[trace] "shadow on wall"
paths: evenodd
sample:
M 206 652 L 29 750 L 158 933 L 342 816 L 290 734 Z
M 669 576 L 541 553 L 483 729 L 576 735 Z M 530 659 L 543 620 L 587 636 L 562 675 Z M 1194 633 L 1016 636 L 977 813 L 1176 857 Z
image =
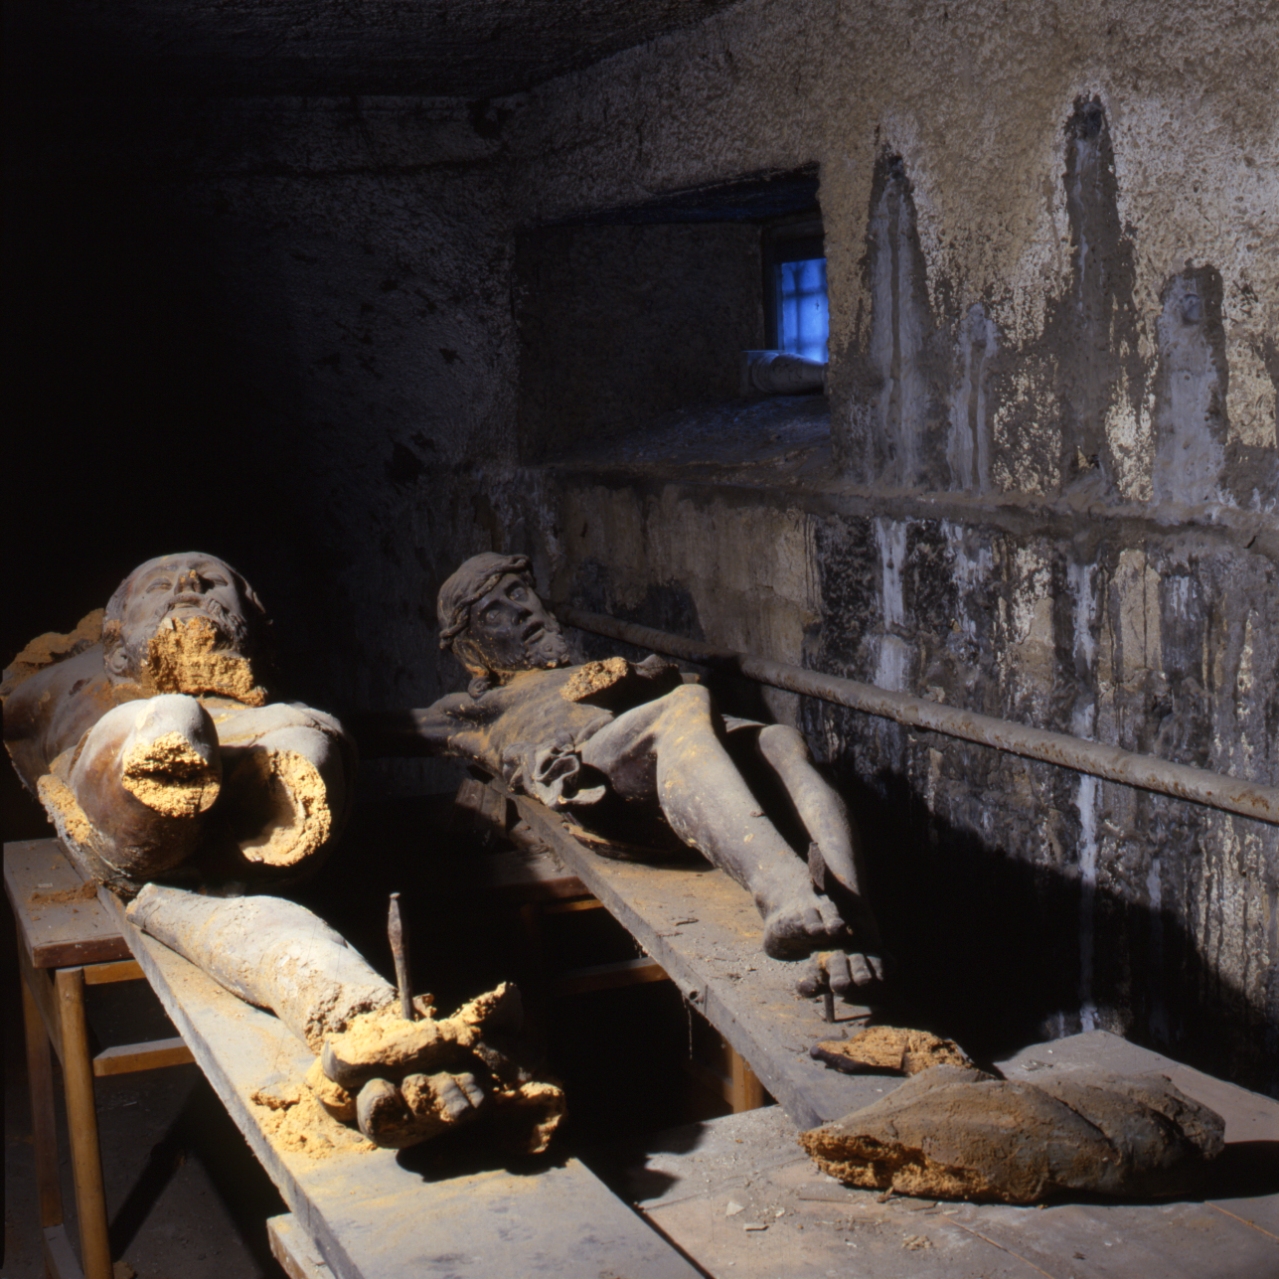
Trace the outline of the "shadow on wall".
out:
M 866 855 L 870 894 L 895 966 L 892 993 L 884 1017 L 954 1038 L 979 1060 L 996 1060 L 1030 1043 L 1100 1027 L 1253 1089 L 1279 1095 L 1274 1049 L 1279 1025 L 1249 1005 L 1244 992 L 1209 968 L 1183 924 L 1172 912 L 1129 900 L 1105 884 L 1091 884 L 1068 868 L 1032 864 L 931 813 L 906 776 L 885 771 L 869 780 L 853 775 L 850 762 L 831 770 L 859 823 Z

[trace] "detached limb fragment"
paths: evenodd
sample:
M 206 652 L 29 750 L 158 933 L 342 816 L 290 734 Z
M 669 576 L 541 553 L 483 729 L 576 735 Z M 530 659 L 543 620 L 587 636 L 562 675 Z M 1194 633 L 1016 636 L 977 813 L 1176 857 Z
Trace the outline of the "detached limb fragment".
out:
M 513 1039 L 523 1019 L 518 989 L 508 982 L 468 1003 L 450 1018 L 436 1019 L 428 1001 L 415 1000 L 416 1019 L 402 1018 L 397 994 L 339 934 L 305 908 L 277 897 L 214 898 L 152 884 L 145 887 L 128 909 L 129 920 L 182 955 L 246 1002 L 271 1010 L 319 1056 L 306 1081 L 328 1112 L 345 1123 L 355 1119 L 362 1133 L 376 1144 L 398 1148 L 416 1144 L 489 1111 L 521 1111 L 520 1138 L 527 1154 L 544 1150 L 563 1113 L 563 1094 L 557 1086 L 536 1081 L 487 1038 Z

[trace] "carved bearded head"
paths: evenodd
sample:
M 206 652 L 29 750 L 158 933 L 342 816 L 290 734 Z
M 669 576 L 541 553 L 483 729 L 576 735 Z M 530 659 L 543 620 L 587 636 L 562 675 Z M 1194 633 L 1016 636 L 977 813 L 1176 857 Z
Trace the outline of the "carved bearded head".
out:
M 437 608 L 441 648 L 450 649 L 474 676 L 567 666 L 571 658 L 557 622 L 536 594 L 528 556 L 486 552 L 468 559 L 441 587 Z
M 192 552 L 156 557 L 135 568 L 116 590 L 106 608 L 103 629 L 104 666 L 111 681 L 137 683 L 147 691 L 221 695 L 258 706 L 266 700 L 259 678 L 267 619 L 260 601 L 243 577 L 218 557 Z

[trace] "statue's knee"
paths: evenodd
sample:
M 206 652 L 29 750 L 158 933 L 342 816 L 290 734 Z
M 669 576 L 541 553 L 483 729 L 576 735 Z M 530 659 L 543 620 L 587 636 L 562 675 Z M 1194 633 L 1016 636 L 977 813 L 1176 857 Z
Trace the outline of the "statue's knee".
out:
M 711 697 L 707 689 L 699 684 L 683 684 L 672 691 L 663 699 L 671 713 L 681 715 L 709 715 L 711 708 Z
M 761 729 L 759 737 L 760 747 L 768 758 L 791 758 L 808 759 L 808 752 L 806 742 L 802 735 L 794 728 L 786 725 L 772 724 Z

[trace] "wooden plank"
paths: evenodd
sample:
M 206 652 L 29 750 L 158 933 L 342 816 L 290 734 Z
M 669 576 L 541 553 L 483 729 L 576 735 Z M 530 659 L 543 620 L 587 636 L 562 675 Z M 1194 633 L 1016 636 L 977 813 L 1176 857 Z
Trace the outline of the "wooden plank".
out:
M 469 869 L 473 872 L 472 886 L 498 898 L 511 897 L 523 902 L 539 900 L 554 901 L 590 896 L 589 891 L 577 876 L 568 872 L 556 858 L 545 852 L 516 851 L 488 853 L 473 859 Z
M 32 966 L 30 953 L 19 937 L 18 954 L 19 966 L 23 983 L 30 995 L 43 1023 L 48 1040 L 60 1062 L 63 1054 L 61 1020 L 54 983 L 54 973 L 48 970 L 37 969 Z
M 302 1232 L 292 1214 L 284 1213 L 268 1219 L 266 1223 L 271 1252 L 290 1279 L 330 1279 L 332 1273 L 319 1255 L 314 1245 Z
M 602 990 L 668 980 L 667 974 L 659 965 L 650 959 L 637 959 L 586 966 L 568 971 L 558 978 L 553 987 L 553 995 L 568 996 Z
M 579 899 L 560 901 L 548 903 L 543 909 L 546 914 L 573 913 L 604 908 L 602 903 L 591 895 Z
M 57 968 L 130 958 L 127 945 L 109 916 L 54 839 L 10 842 L 4 846 L 4 885 L 29 958 L 34 968 Z
M 32 1140 L 41 1227 L 61 1226 L 63 1219 L 50 1043 L 38 1008 L 27 984 L 23 981 L 22 990 L 29 1093 L 32 1123 Z
M 128 924 L 118 903 L 104 893 L 104 900 L 166 1010 L 203 1071 L 325 1264 L 338 1279 L 388 1279 L 443 1270 L 462 1279 L 510 1272 L 514 1257 L 521 1275 L 576 1279 L 596 1279 L 605 1272 L 637 1279 L 694 1279 L 697 1271 L 655 1232 L 649 1229 L 580 1162 L 571 1158 L 531 1176 L 513 1176 L 500 1168 L 434 1181 L 413 1170 L 412 1158 L 393 1151 L 344 1144 L 321 1159 L 284 1145 L 263 1120 L 272 1113 L 249 1100 L 258 1089 L 296 1086 L 313 1060 L 305 1047 L 270 1014 L 244 1004 L 182 958 Z
M 1279 1274 L 1279 1239 L 1222 1212 L 1217 1202 L 1111 1203 L 1060 1203 L 1041 1208 L 934 1202 L 895 1197 L 881 1203 L 877 1193 L 846 1188 L 820 1172 L 796 1145 L 797 1131 L 778 1106 L 658 1134 L 644 1158 L 625 1173 L 625 1186 L 647 1216 L 711 1273 L 774 1279 L 782 1257 L 788 1279 L 822 1279 L 831 1273 L 884 1274 L 904 1279 L 976 1279 L 981 1275 L 1020 1279 L 1232 1279 Z M 1247 1146 L 1279 1120 L 1279 1103 L 1215 1079 L 1102 1031 L 1031 1047 L 1002 1066 L 1010 1076 L 1032 1079 L 1049 1070 L 1067 1071 L 1089 1066 L 1132 1074 L 1160 1071 L 1172 1075 L 1186 1092 L 1216 1106 L 1227 1120 L 1227 1160 L 1232 1146 Z M 1252 1206 L 1279 1201 L 1279 1195 L 1256 1195 Z
M 739 1113 L 759 1108 L 765 1105 L 765 1091 L 760 1081 L 743 1057 L 728 1044 L 729 1064 L 730 1070 L 729 1074 L 727 1099 L 734 1113 Z
M 63 1082 L 79 1230 L 81 1263 L 86 1279 L 112 1279 L 112 1265 L 97 1124 L 93 1077 L 85 1015 L 83 969 L 68 968 L 55 971 L 55 984 L 61 1018 Z
M 45 1227 L 43 1231 L 43 1249 L 46 1272 L 50 1279 L 85 1279 L 66 1234 L 65 1225 L 60 1225 Z
M 132 959 L 94 964 L 86 966 L 84 976 L 85 984 L 91 986 L 138 980 L 144 980 L 145 976 L 140 966 Z
M 644 1162 L 628 1171 L 627 1184 L 641 1211 L 711 1274 L 749 1279 L 825 1279 L 830 1275 L 882 1275 L 900 1279 L 1036 1279 L 1035 1272 L 1000 1249 L 959 1228 L 931 1203 L 900 1199 L 881 1203 L 874 1192 L 849 1190 L 820 1172 L 796 1143 L 796 1127 L 776 1105 L 677 1129 L 654 1138 Z
M 93 1073 L 96 1078 L 191 1063 L 196 1059 L 180 1037 L 141 1043 L 115 1046 L 98 1053 L 93 1059 Z
M 831 1072 L 808 1055 L 812 1043 L 858 1029 L 869 1008 L 840 1006 L 835 1027 L 823 1021 L 820 1002 L 803 999 L 794 991 L 803 966 L 769 958 L 761 949 L 762 923 L 749 894 L 721 872 L 704 864 L 679 863 L 654 865 L 604 858 L 570 836 L 562 819 L 532 799 L 515 796 L 520 815 L 673 980 L 687 999 L 746 1061 L 762 1083 L 800 1127 L 811 1127 L 869 1104 L 879 1096 L 869 1079 Z

